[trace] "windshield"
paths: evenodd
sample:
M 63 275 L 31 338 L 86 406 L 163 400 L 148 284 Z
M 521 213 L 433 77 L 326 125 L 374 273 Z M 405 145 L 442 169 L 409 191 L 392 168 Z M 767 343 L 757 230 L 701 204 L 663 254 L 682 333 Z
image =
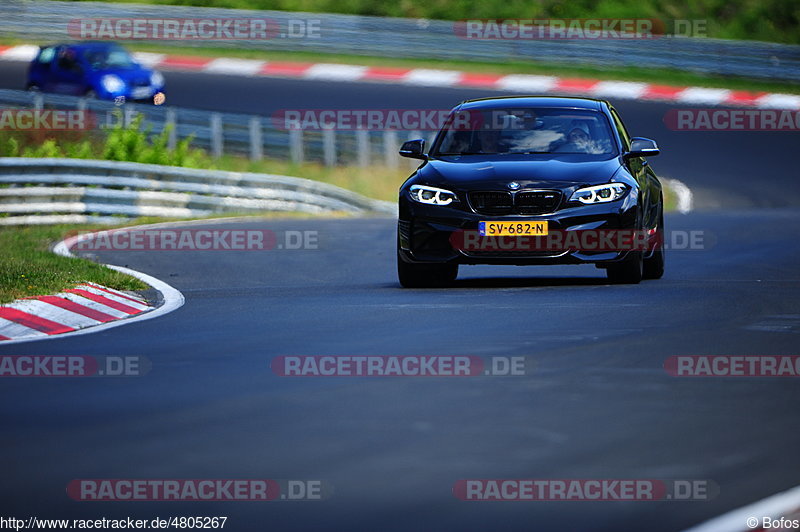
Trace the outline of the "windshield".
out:
M 90 48 L 82 52 L 83 57 L 92 70 L 119 69 L 117 68 L 128 69 L 135 67 L 135 62 L 129 53 L 124 49 L 117 46 L 103 48 Z
M 452 115 L 432 155 L 436 156 L 459 155 L 532 154 L 574 154 L 615 155 L 616 149 L 608 121 L 602 113 L 596 111 L 556 108 L 513 108 L 460 111 Z

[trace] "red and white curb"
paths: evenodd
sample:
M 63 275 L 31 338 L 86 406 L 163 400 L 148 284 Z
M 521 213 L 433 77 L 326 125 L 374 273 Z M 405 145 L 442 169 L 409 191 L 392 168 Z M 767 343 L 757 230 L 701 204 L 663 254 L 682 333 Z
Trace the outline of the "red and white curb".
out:
M 92 283 L 85 283 L 64 292 L 53 295 L 22 299 L 0 307 L 0 341 L 34 338 L 71 332 L 81 329 L 133 316 L 154 309 L 145 300 L 137 296 Z
M 163 304 L 157 307 L 151 306 L 142 298 L 135 294 L 126 293 L 93 283 L 85 283 L 59 294 L 23 299 L 0 307 L 0 346 L 12 343 L 58 338 L 94 332 L 139 321 L 156 318 L 179 308 L 185 303 L 184 296 L 176 289 L 160 280 L 141 272 L 113 265 L 105 266 L 139 279 L 159 292 L 163 299 Z M 63 256 L 71 256 L 70 247 L 75 244 L 77 237 L 71 237 L 55 245 L 53 252 Z
M 141 64 L 168 70 L 185 70 L 230 75 L 292 78 L 312 80 L 359 82 L 380 82 L 414 86 L 477 88 L 542 94 L 546 93 L 577 94 L 601 98 L 609 98 L 675 102 L 690 105 L 723 105 L 777 109 L 800 110 L 800 95 L 775 93 L 739 91 L 715 88 L 667 86 L 647 83 L 559 77 L 542 75 L 474 73 L 443 69 L 405 68 L 319 63 L 283 62 L 230 58 L 214 58 L 139 52 L 133 54 Z M 39 48 L 34 45 L 0 46 L 0 60 L 31 61 Z

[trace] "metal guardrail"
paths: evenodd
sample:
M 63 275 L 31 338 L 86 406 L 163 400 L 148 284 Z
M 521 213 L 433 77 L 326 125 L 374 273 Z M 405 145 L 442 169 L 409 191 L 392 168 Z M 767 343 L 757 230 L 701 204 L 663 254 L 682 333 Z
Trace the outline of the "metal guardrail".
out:
M 479 60 L 504 63 L 510 60 L 607 67 L 669 68 L 695 72 L 794 81 L 800 81 L 800 46 L 761 42 L 681 37 L 646 40 L 467 40 L 456 35 L 453 22 L 444 21 L 273 11 L 254 11 L 162 5 L 112 4 L 103 3 L 30 0 L 5 0 L 0 6 L 0 35 L 44 42 L 71 40 L 67 28 L 68 20 L 78 18 L 210 18 L 219 17 L 242 18 L 270 18 L 286 29 L 289 20 L 319 23 L 318 38 L 277 38 L 265 40 L 207 41 L 179 41 L 182 46 L 204 46 L 358 54 L 394 57 Z M 158 41 L 161 46 L 168 47 L 176 41 Z
M 223 213 L 247 213 L 271 211 L 319 213 L 337 212 L 394 214 L 396 207 L 393 203 L 369 199 L 345 189 L 312 180 L 277 175 L 215 171 L 123 162 L 72 159 L 0 158 L 0 225 L 60 223 L 118 223 L 124 218 L 141 216 L 194 217 Z
M 161 133 L 169 123 L 173 126 L 168 145 L 172 149 L 179 140 L 192 136 L 192 146 L 206 150 L 214 159 L 226 154 L 248 156 L 252 161 L 267 158 L 289 160 L 295 163 L 314 162 L 330 166 L 363 166 L 378 165 L 396 168 L 409 163 L 397 154 L 403 140 L 426 137 L 430 142 L 436 134 L 432 131 L 412 131 L 402 136 L 395 130 L 306 130 L 277 128 L 272 118 L 253 115 L 214 112 L 176 107 L 126 103 L 118 106 L 112 102 L 57 94 L 0 89 L 0 108 L 79 109 L 93 112 L 99 127 L 111 126 L 119 122 L 120 117 L 128 123 L 138 114 L 143 116 L 142 126 L 155 135 Z

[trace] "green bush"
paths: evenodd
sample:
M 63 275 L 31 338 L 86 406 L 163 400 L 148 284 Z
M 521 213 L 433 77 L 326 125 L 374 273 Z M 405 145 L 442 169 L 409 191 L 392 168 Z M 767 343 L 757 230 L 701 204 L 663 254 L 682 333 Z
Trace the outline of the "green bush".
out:
M 192 137 L 181 139 L 171 151 L 168 147 L 171 125 L 158 134 L 152 134 L 150 127 L 143 128 L 143 115 L 136 115 L 127 126 L 123 123 L 121 112 L 116 112 L 116 124 L 92 135 L 88 138 L 71 138 L 34 135 L 23 132 L 3 132 L 0 136 L 0 156 L 11 157 L 41 157 L 95 159 L 191 167 L 214 168 L 210 158 L 203 150 L 191 147 Z

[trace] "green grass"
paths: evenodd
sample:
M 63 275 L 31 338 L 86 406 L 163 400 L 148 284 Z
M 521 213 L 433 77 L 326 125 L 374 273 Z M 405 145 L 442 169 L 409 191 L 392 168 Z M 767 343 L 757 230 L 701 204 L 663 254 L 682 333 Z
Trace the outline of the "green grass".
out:
M 88 281 L 121 290 L 141 290 L 148 287 L 144 283 L 136 279 L 87 260 L 58 256 L 50 251 L 50 245 L 64 237 L 71 231 L 87 231 L 90 227 L 83 226 L 55 225 L 57 226 L 4 227 L 0 228 L 0 303 L 6 303 L 19 298 L 56 293 Z
M 450 20 L 497 18 L 541 19 L 546 18 L 657 18 L 666 22 L 677 19 L 690 20 L 706 20 L 708 37 L 757 40 L 791 43 L 800 43 L 800 4 L 794 0 L 706 0 L 694 2 L 674 0 L 573 0 L 566 2 L 559 0 L 405 0 L 394 2 L 382 0 L 115 0 L 125 2 L 247 9 L 299 11 Z

